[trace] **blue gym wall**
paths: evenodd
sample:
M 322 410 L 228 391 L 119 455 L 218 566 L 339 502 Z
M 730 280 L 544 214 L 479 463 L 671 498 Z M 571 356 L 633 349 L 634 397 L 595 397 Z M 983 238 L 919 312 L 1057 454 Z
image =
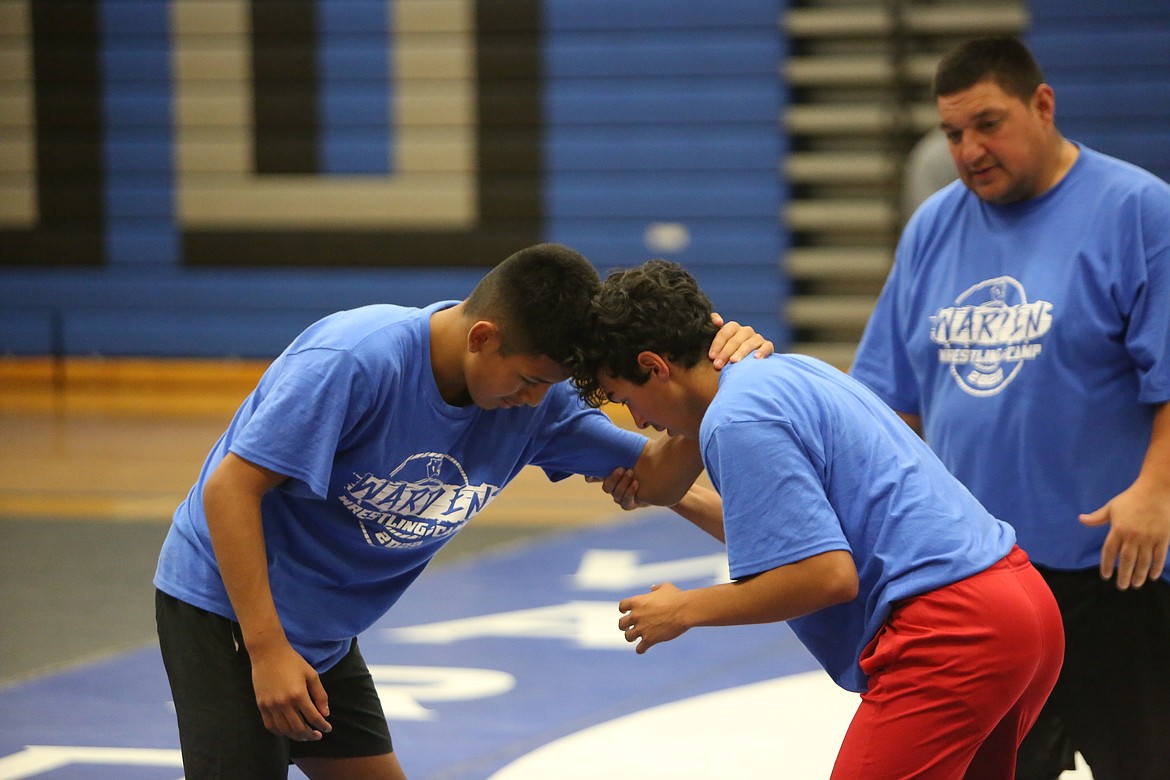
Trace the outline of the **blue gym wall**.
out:
M 332 310 L 386 300 L 411 305 L 464 296 L 486 269 L 514 249 L 539 240 L 569 242 L 604 270 L 661 255 L 678 259 L 694 272 L 725 315 L 749 322 L 784 346 L 789 336 L 779 316 L 787 290 L 776 263 L 787 239 L 778 215 L 787 194 L 777 172 L 786 146 L 778 124 L 785 94 L 777 76 L 786 51 L 777 26 L 786 0 L 465 0 L 471 20 L 448 29 L 394 30 L 391 3 L 422 8 L 459 5 L 458 0 L 2 0 L 0 9 L 0 353 L 271 357 L 308 322 Z M 1030 42 L 1057 92 L 1059 122 L 1066 135 L 1170 178 L 1170 5 L 1163 0 L 1032 0 Z M 302 224 L 270 204 L 257 216 L 235 208 L 233 185 L 213 152 L 219 133 L 239 132 L 206 117 L 184 120 L 176 109 L 176 7 L 214 15 L 216 7 L 251 15 L 252 37 L 222 38 L 197 26 L 183 33 L 215 59 L 251 56 L 250 183 L 412 180 L 401 213 L 348 220 L 331 198 L 321 198 L 326 217 Z M 428 79 L 395 72 L 394 46 L 405 34 L 416 50 L 472 36 L 474 67 Z M 404 138 L 446 137 L 468 123 L 476 130 L 475 163 L 460 167 L 466 151 L 438 152 L 441 164 L 401 177 Z M 469 166 L 474 172 L 472 214 L 411 215 L 414 202 L 433 204 Z M 186 219 L 177 194 L 183 175 L 209 200 L 211 216 Z M 418 120 L 403 118 L 404 82 L 440 106 Z M 180 172 L 177 137 L 185 120 L 205 155 Z M 194 82 L 197 98 L 223 88 L 238 97 L 240 84 L 211 71 Z M 469 116 L 449 105 L 461 78 L 475 105 Z
M 725 316 L 749 322 L 781 344 L 788 340 L 779 315 L 785 290 L 779 275 L 782 142 L 776 131 L 783 93 L 777 74 L 784 57 L 778 24 L 783 0 L 644 0 L 226 0 L 5 0 L 0 5 L 0 53 L 17 67 L 0 69 L 0 89 L 9 99 L 0 146 L 0 228 L 0 353 L 271 357 L 310 321 L 331 311 L 380 301 L 414 305 L 464 296 L 491 265 L 525 245 L 544 240 L 568 243 L 586 254 L 601 271 L 659 256 L 677 259 L 693 271 Z M 319 195 L 320 212 L 298 221 L 304 203 L 281 206 L 297 181 Z M 395 45 L 408 47 L 424 72 L 398 73 Z M 355 197 L 352 210 L 329 196 L 333 184 L 376 193 Z M 219 101 L 230 115 L 249 96 L 246 121 L 222 120 L 209 105 Z M 241 132 L 248 136 L 248 171 L 238 169 Z M 426 160 L 407 170 L 409 139 Z M 409 30 L 393 30 L 401 10 L 414 20 Z M 474 151 L 457 140 L 471 126 Z M 378 204 L 378 191 L 400 200 Z
M 1170 182 L 1170 2 L 1163 0 L 1032 0 L 1029 4 L 1033 24 L 1026 39 L 1055 91 L 1057 123 L 1065 136 L 1101 151 L 1132 162 Z

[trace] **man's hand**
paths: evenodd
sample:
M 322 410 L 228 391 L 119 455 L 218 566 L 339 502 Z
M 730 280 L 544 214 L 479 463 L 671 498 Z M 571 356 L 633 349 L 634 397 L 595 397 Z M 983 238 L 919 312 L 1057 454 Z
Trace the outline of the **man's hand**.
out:
M 1109 522 L 1111 527 L 1102 548 L 1100 567 L 1101 576 L 1106 580 L 1116 575 L 1116 584 L 1119 590 L 1141 587 L 1148 580 L 1158 579 L 1162 575 L 1170 545 L 1170 506 L 1165 495 L 1145 488 L 1139 480 L 1112 499 L 1104 506 L 1091 513 L 1080 515 L 1080 521 L 1087 526 L 1099 526 Z

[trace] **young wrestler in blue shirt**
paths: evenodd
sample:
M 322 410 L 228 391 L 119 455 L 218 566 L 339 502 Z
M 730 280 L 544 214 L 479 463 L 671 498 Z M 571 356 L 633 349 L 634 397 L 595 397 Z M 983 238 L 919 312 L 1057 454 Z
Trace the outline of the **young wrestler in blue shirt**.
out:
M 562 245 L 540 245 L 517 252 L 488 273 L 466 300 L 442 302 L 420 309 L 383 305 L 337 313 L 309 327 L 274 361 L 213 448 L 192 491 L 176 512 L 155 575 L 160 643 L 174 696 L 187 779 L 286 777 L 290 758 L 309 778 L 403 779 L 378 698 L 355 638 L 391 607 L 444 543 L 469 521 L 527 464 L 541 466 L 554 481 L 575 473 L 598 477 L 634 464 L 656 478 L 651 492 L 668 505 L 680 498 L 702 467 L 693 446 L 681 441 L 652 442 L 615 426 L 603 415 L 580 404 L 561 364 L 571 349 L 600 279 L 586 259 Z M 723 359 L 745 355 L 764 342 L 753 332 L 730 323 L 712 348 Z
M 863 696 L 839 754 L 833 778 L 1011 777 L 1019 744 L 1055 683 L 1064 647 L 1060 616 L 1052 594 L 1017 546 L 1012 528 L 989 514 L 879 398 L 842 373 L 812 358 L 781 354 L 716 371 L 701 348 L 711 334 L 709 301 L 678 264 L 653 260 L 639 268 L 610 275 L 595 301 L 590 337 L 572 364 L 574 379 L 586 401 L 625 403 L 638 424 L 699 440 L 704 464 L 723 502 L 723 525 L 696 523 L 726 543 L 733 582 L 684 592 L 669 583 L 622 601 L 620 627 L 641 653 L 694 627 L 785 621 L 838 684 Z

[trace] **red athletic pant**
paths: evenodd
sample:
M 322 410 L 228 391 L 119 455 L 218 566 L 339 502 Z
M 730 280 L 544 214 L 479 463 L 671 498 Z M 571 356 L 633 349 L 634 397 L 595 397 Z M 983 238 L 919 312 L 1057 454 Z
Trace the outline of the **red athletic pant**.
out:
M 870 685 L 847 732 L 832 773 L 832 780 L 961 780 L 1012 780 L 1017 748 L 1038 715 L 1058 677 L 1064 650 L 1062 618 L 1050 590 L 1018 546 L 1007 557 L 983 572 L 946 587 L 900 602 L 859 661 Z

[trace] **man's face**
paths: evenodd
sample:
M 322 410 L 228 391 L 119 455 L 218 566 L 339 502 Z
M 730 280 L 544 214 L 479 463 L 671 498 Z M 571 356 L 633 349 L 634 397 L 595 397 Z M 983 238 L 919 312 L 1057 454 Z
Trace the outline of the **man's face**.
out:
M 941 129 L 948 139 L 950 151 L 960 177 L 969 189 L 986 202 L 1004 204 L 1025 200 L 1043 193 L 1054 183 L 1055 175 L 1053 159 L 1049 145 L 1052 139 L 1054 102 L 1051 89 L 1046 85 L 1040 85 L 1027 103 L 1007 93 L 993 80 L 979 81 L 966 90 L 937 98 Z
M 504 356 L 497 347 L 479 351 L 467 372 L 468 391 L 475 405 L 485 409 L 510 408 L 525 405 L 535 407 L 542 401 L 550 386 L 569 377 L 569 371 L 548 357 L 540 355 L 514 354 Z
M 653 377 L 645 383 L 640 385 L 625 379 L 604 375 L 600 379 L 600 383 L 610 402 L 624 404 L 639 429 L 652 428 L 658 431 L 665 431 L 670 435 L 678 435 L 698 439 L 698 423 L 687 416 L 682 398 L 675 398 L 670 394 L 671 386 L 658 381 Z

